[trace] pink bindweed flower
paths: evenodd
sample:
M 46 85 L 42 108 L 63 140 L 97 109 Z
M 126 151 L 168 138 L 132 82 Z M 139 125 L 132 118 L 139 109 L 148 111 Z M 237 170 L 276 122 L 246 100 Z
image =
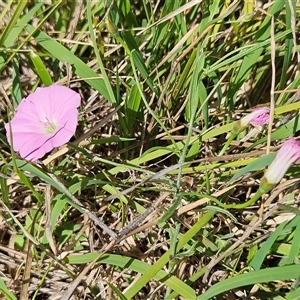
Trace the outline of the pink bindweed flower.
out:
M 257 108 L 255 108 L 252 112 L 241 119 L 234 124 L 232 131 L 233 134 L 237 135 L 246 129 L 249 124 L 254 125 L 263 125 L 268 124 L 269 120 L 269 108 L 265 107 Z
M 262 178 L 260 186 L 260 190 L 266 193 L 271 189 L 278 183 L 279 183 L 284 176 L 286 172 L 292 164 L 300 160 L 300 144 L 295 138 L 291 138 L 284 142 L 284 143 L 278 152 L 275 158 L 265 173 L 263 178 Z
M 13 146 L 13 149 L 19 153 L 21 157 L 29 161 L 34 161 L 41 158 L 55 147 L 59 147 L 69 141 L 74 134 L 78 123 L 78 108 L 81 100 L 79 94 L 67 87 L 56 85 L 43 88 L 37 88 L 35 92 L 31 94 L 26 98 L 22 99 L 13 118 L 9 123 L 5 124 L 6 134 L 9 144 Z

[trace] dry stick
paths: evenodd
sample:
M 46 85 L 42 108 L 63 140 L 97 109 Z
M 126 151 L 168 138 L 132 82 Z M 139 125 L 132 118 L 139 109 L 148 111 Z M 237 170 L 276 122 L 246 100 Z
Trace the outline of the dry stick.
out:
M 208 276 L 212 268 L 217 264 L 224 258 L 232 251 L 234 250 L 244 242 L 250 235 L 256 227 L 260 224 L 261 224 L 262 219 L 258 218 L 254 225 L 250 226 L 251 227 L 247 226 L 247 228 L 242 237 L 240 238 L 232 245 L 222 254 L 218 257 L 217 256 L 218 254 L 215 256 L 207 266 L 207 269 L 205 273 L 202 281 L 205 283 L 207 282 Z
M 50 247 L 55 256 L 56 254 L 57 256 L 57 251 L 56 247 L 52 234 L 52 229 L 51 231 L 52 226 L 51 217 L 51 188 L 50 184 L 48 184 L 46 185 L 45 196 L 45 210 L 46 214 L 45 231 L 46 237 L 48 241 Z
M 131 223 L 127 226 L 122 229 L 118 234 L 118 238 L 121 239 L 125 236 L 127 235 L 138 227 L 156 208 L 170 193 L 166 192 L 165 192 L 156 200 L 155 201 L 145 212 L 138 217 Z
M 267 144 L 267 154 L 269 153 L 269 149 L 271 142 L 271 138 L 272 128 L 274 117 L 275 102 L 274 98 L 275 82 L 276 75 L 275 56 L 275 50 L 276 44 L 275 46 L 274 29 L 274 16 L 272 16 L 271 19 L 270 35 L 271 39 L 271 58 L 272 76 L 271 81 L 270 100 L 270 113 L 268 129 Z
M 32 244 L 30 240 L 27 240 L 26 246 L 27 248 L 27 253 L 25 266 L 22 278 L 21 290 L 20 295 L 20 300 L 28 300 L 28 292 L 30 283 L 31 275 L 32 262 L 33 258 L 32 249 Z
M 1 82 L 0 84 L 0 91 L 4 98 L 6 102 L 6 104 L 9 108 L 10 111 L 14 111 L 14 109 L 6 92 Z
M 68 32 L 66 39 L 71 40 L 72 40 L 73 37 L 75 33 L 77 25 L 82 14 L 82 10 L 84 2 L 82 1 L 78 1 L 75 7 L 75 9 L 71 18 L 67 32 Z
M 97 255 L 93 261 L 88 264 L 74 280 L 69 286 L 65 293 L 63 295 L 61 299 L 62 300 L 68 300 L 72 295 L 76 288 L 84 278 L 85 275 L 92 269 L 95 264 L 100 258 L 104 253 L 106 251 L 100 251 L 99 255 Z M 115 244 L 115 241 L 112 241 L 109 245 L 105 245 L 110 248 L 111 247 Z
M 23 249 L 27 252 L 26 259 L 26 261 L 22 277 L 21 291 L 20 294 L 20 300 L 28 300 L 30 280 L 31 278 L 31 271 L 32 267 L 33 255 L 32 244 L 33 244 L 31 239 L 28 239 L 26 240 L 25 249 Z M 30 229 L 30 234 L 33 235 L 33 229 L 34 225 L 32 225 Z M 36 215 L 35 214 L 34 220 L 36 219 Z M 34 223 L 35 222 L 31 223 L 34 224 Z
M 125 240 L 129 237 L 130 237 L 135 234 L 145 231 L 146 229 L 154 227 L 158 222 L 160 219 L 160 217 L 159 217 L 152 219 L 146 223 L 142 225 L 140 225 L 136 228 L 131 231 L 127 234 L 123 236 L 120 240 Z M 151 214 L 150 215 L 151 217 Z
M 71 200 L 81 208 L 84 213 L 86 213 L 89 218 L 105 232 L 113 239 L 116 240 L 117 236 L 113 230 L 112 230 L 105 224 L 101 221 L 99 219 L 95 214 L 91 212 L 83 206 L 81 202 L 73 195 L 71 193 L 58 179 L 41 161 L 39 161 L 40 165 L 42 168 L 47 174 L 49 176 L 61 187 L 64 192 L 68 197 Z

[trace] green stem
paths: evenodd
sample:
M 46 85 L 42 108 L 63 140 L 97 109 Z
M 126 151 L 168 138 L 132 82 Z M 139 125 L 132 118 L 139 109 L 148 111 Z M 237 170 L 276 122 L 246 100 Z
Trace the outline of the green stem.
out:
M 233 140 L 236 136 L 236 135 L 231 133 L 231 134 L 228 139 L 227 141 L 218 155 L 218 156 L 222 156 L 230 145 Z
M 254 196 L 251 199 L 244 203 L 239 204 L 233 203 L 235 204 L 224 204 L 219 201 L 215 199 L 214 201 L 221 207 L 225 209 L 232 209 L 230 208 L 237 209 L 242 209 L 246 208 L 250 206 L 254 203 L 260 198 L 263 193 L 259 190 L 258 190 Z

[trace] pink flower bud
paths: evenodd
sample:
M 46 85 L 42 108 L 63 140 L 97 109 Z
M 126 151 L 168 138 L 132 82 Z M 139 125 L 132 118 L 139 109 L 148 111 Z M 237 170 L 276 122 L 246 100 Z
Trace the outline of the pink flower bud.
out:
M 260 188 L 263 192 L 267 192 L 272 188 L 278 183 L 279 183 L 284 176 L 286 172 L 292 164 L 300 160 L 300 144 L 295 138 L 290 138 L 284 143 L 278 152 L 275 158 L 265 173 L 261 181 Z
M 232 131 L 233 134 L 237 135 L 243 131 L 247 128 L 249 124 L 254 125 L 264 125 L 268 123 L 269 121 L 269 108 L 265 107 L 260 107 L 262 108 L 255 108 L 252 112 L 241 119 L 234 124 Z

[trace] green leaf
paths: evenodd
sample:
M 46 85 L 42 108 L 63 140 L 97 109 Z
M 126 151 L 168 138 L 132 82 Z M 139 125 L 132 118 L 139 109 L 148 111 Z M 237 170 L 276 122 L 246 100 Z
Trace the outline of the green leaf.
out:
M 23 97 L 22 96 L 22 86 L 20 80 L 20 76 L 19 69 L 20 67 L 19 62 L 18 55 L 14 57 L 12 61 L 13 71 L 13 86 L 12 91 L 13 103 L 13 107 L 16 109 L 18 105 L 21 101 Z
M 228 96 L 229 99 L 232 99 L 231 103 L 232 107 L 229 109 L 233 109 L 234 102 L 237 94 L 241 86 L 245 81 L 248 77 L 253 68 L 257 63 L 258 58 L 260 57 L 263 51 L 263 47 L 255 49 L 245 56 L 239 68 L 238 73 L 234 76 L 233 85 Z M 270 36 L 271 19 L 272 17 L 276 18 L 279 13 L 281 12 L 284 5 L 284 1 L 274 1 L 260 26 L 256 32 L 255 41 L 259 42 L 257 43 L 268 41 Z
M 299 271 L 300 265 L 293 265 L 291 266 L 277 267 L 260 270 L 256 271 L 252 271 L 246 274 L 241 274 L 231 278 L 221 281 L 214 285 L 201 295 L 197 297 L 197 300 L 210 300 L 215 296 L 228 291 L 231 291 L 236 288 L 262 283 L 274 281 L 279 280 L 289 280 L 299 278 Z
M 250 266 L 255 270 L 256 270 L 260 269 L 262 264 L 264 260 L 268 254 L 271 248 L 278 237 L 282 232 L 287 222 L 282 222 L 284 223 L 281 223 L 265 242 L 263 244 L 261 248 L 260 248 L 251 262 L 249 266 Z
M 253 162 L 249 164 L 245 167 L 241 169 L 229 180 L 228 185 L 232 184 L 235 180 L 244 175 L 250 172 L 256 171 L 258 170 L 262 170 L 264 167 L 269 166 L 274 159 L 276 155 L 276 153 L 271 153 L 271 154 L 263 156 L 257 159 Z
M 130 290 L 126 291 L 125 295 L 128 299 L 132 299 L 151 279 L 169 262 L 169 257 L 171 253 L 171 249 L 170 249 L 165 253 L 149 268 L 145 274 L 144 274 L 132 285 Z M 198 222 L 191 227 L 186 233 L 181 236 L 177 244 L 176 253 L 186 245 L 199 231 L 202 227 L 206 225 L 209 220 L 214 216 L 215 212 L 210 211 L 200 218 Z M 186 299 L 193 299 L 196 297 L 192 295 Z
M 11 34 L 12 31 L 20 16 L 24 11 L 24 10 L 27 5 L 27 1 L 18 1 L 17 4 L 16 8 L 14 12 L 10 12 L 11 18 L 10 16 L 9 21 L 7 25 L 5 26 L 0 38 L 0 47 L 2 47 L 5 43 L 7 39 Z M 14 3 L 9 1 L 7 5 L 10 5 Z
M 137 272 L 146 275 L 152 267 L 148 264 L 144 262 L 132 258 L 119 255 L 110 254 L 108 255 L 103 255 L 98 261 L 103 264 L 108 265 L 118 266 L 123 268 L 127 268 L 135 272 Z M 162 270 L 158 270 L 154 276 L 154 279 L 159 280 L 167 286 L 174 290 L 186 299 L 195 299 L 195 294 L 193 289 L 179 279 L 174 276 L 170 275 L 166 272 Z M 100 253 L 87 253 L 89 254 L 77 255 L 70 255 L 67 257 L 69 264 L 85 264 L 94 260 Z M 127 297 L 127 293 L 125 293 L 125 299 L 132 299 Z
M 20 34 L 24 29 L 24 28 L 33 18 L 33 17 L 38 10 L 44 5 L 44 1 L 42 1 L 38 3 L 24 15 L 14 27 L 10 30 L 9 35 L 6 36 L 4 42 L 5 49 L 8 49 L 12 47 L 16 44 L 16 41 L 20 35 Z M 0 72 L 4 67 L 7 63 L 8 63 L 9 59 L 6 59 L 6 54 L 4 51 L 0 51 Z M 26 1 L 21 1 L 20 3 L 26 4 Z M 10 56 L 10 60 L 14 55 L 14 53 Z M 14 2 L 10 2 L 8 3 L 12 3 Z
M 292 264 L 296 261 L 299 256 L 300 244 L 300 238 L 299 240 L 300 232 L 300 218 L 299 216 L 295 217 L 298 219 L 297 225 L 295 230 L 293 234 L 294 235 L 293 238 L 290 251 L 288 256 L 284 264 L 286 265 L 291 264 Z
M 33 63 L 37 74 L 40 78 L 46 87 L 52 85 L 52 80 L 50 75 L 48 71 L 40 57 L 32 51 L 30 52 L 30 56 L 32 63 Z
M 106 283 L 109 285 L 109 286 L 118 297 L 118 299 L 123 300 L 127 300 L 127 299 L 119 289 L 111 283 L 109 282 Z
M 148 85 L 154 93 L 155 92 L 156 92 L 154 85 L 152 81 L 149 77 L 149 73 L 142 57 L 140 52 L 135 49 L 133 49 L 130 54 L 133 62 L 134 62 L 134 64 L 142 76 L 146 81 Z
M 300 298 L 300 287 L 299 287 L 296 289 L 291 291 L 285 295 L 285 299 L 283 300 L 299 300 Z
M 125 119 L 127 127 L 128 134 L 131 135 L 133 134 L 133 129 L 135 124 L 137 124 L 137 120 L 140 112 L 141 112 L 141 96 L 137 87 L 135 83 L 131 88 L 127 98 L 124 105 L 125 115 Z
M 8 300 L 17 300 L 17 299 L 14 294 L 10 292 L 6 286 L 4 281 L 0 278 L 0 294 L 2 293 L 6 298 Z
M 6 204 L 9 209 L 10 207 L 9 193 L 7 183 L 7 179 L 1 176 L 0 179 L 1 194 L 2 198 L 1 201 L 2 201 Z M 7 165 L 3 165 L 5 166 L 2 166 L 1 171 L 3 174 L 7 174 L 7 169 L 8 169 Z
M 95 72 L 90 68 L 80 59 L 76 56 L 70 51 L 58 42 L 53 39 L 46 34 L 38 30 L 34 27 L 29 24 L 26 26 L 26 30 L 30 33 L 34 33 L 33 35 L 37 42 L 39 44 L 46 50 L 54 57 L 61 62 L 68 63 L 74 66 L 76 75 L 77 75 L 100 93 L 107 99 L 112 103 L 114 103 L 114 99 L 111 98 L 103 79 Z
M 110 96 L 106 99 L 109 99 L 111 103 L 115 104 L 116 100 L 111 84 L 106 72 L 106 71 L 99 53 L 94 32 L 92 21 L 91 2 L 92 1 L 88 0 L 87 3 L 87 16 L 89 28 L 90 36 L 91 39 L 93 44 L 94 52 L 96 56 L 99 67 L 101 71 L 102 76 L 105 87 L 105 89 L 109 95 Z

